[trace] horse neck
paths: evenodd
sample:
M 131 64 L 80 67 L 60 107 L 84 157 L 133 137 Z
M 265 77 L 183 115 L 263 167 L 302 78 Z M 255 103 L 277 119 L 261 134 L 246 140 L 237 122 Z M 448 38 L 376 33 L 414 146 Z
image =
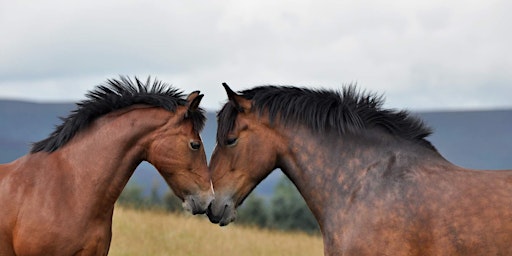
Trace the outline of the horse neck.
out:
M 113 209 L 114 204 L 136 168 L 145 158 L 145 138 L 168 120 L 161 117 L 155 108 L 139 109 L 135 108 L 109 114 L 93 122 L 91 126 L 78 134 L 65 146 L 51 154 L 70 167 L 66 172 L 71 174 L 76 182 L 76 189 L 82 194 L 87 194 L 94 202 L 89 203 L 98 205 L 99 209 Z
M 442 157 L 435 152 L 413 143 L 405 143 L 385 134 L 371 132 L 367 135 L 347 135 L 341 136 L 337 134 L 323 135 L 316 135 L 305 129 L 291 131 L 284 136 L 288 138 L 288 151 L 280 157 L 279 166 L 297 187 L 315 216 L 321 227 L 331 224 L 323 223 L 330 220 L 329 216 L 349 207 L 353 196 L 366 182 L 379 182 L 379 178 L 373 179 L 373 175 L 380 176 L 392 166 L 396 167 L 397 163 L 396 158 L 399 155 L 413 161 L 420 161 L 416 154 L 421 155 L 413 151 L 420 151 L 422 156 L 443 161 Z M 405 145 L 400 146 L 401 142 Z

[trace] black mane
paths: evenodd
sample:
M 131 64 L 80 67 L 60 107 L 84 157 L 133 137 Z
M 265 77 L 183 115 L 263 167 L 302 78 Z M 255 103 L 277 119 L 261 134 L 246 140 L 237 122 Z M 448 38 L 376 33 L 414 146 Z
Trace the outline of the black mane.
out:
M 96 119 L 113 111 L 121 109 L 136 104 L 145 104 L 163 108 L 169 111 L 174 112 L 178 106 L 183 106 L 187 104 L 185 96 L 181 91 L 155 79 L 152 82 L 149 76 L 145 83 L 135 77 L 134 81 L 127 77 L 122 76 L 118 79 L 109 79 L 105 84 L 97 86 L 94 90 L 86 94 L 87 99 L 77 103 L 77 109 L 73 110 L 69 116 L 65 118 L 61 118 L 64 123 L 56 127 L 55 131 L 47 138 L 32 145 L 31 153 L 42 151 L 52 152 L 60 148 L 72 139 L 75 134 L 87 127 Z M 196 130 L 201 131 L 205 122 L 204 110 L 200 109 L 187 115 L 192 121 Z
M 241 91 L 239 95 L 252 101 L 252 111 L 256 111 L 260 114 L 268 113 L 272 125 L 276 120 L 285 125 L 303 125 L 315 133 L 335 132 L 341 135 L 348 133 L 359 133 L 365 129 L 372 128 L 380 128 L 394 135 L 410 140 L 415 140 L 430 148 L 436 150 L 425 138 L 433 132 L 419 119 L 410 115 L 407 111 L 399 111 L 381 108 L 384 102 L 383 97 L 374 94 L 362 93 L 353 86 L 344 87 L 341 91 L 323 90 L 314 90 L 289 86 L 260 86 L 252 89 Z M 219 126 L 217 133 L 217 143 L 224 145 L 228 134 L 233 128 L 239 110 L 228 102 L 217 114 Z

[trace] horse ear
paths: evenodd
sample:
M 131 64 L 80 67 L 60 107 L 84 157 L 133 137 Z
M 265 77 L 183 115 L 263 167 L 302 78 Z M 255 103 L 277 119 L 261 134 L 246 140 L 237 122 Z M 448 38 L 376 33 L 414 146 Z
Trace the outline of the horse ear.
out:
M 250 110 L 251 106 L 251 102 L 234 92 L 226 83 L 222 83 L 223 86 L 226 91 L 230 103 L 240 112 L 246 112 Z
M 196 112 L 199 107 L 199 105 L 204 95 L 199 93 L 201 92 L 199 91 L 194 91 L 187 96 L 187 100 L 188 112 Z

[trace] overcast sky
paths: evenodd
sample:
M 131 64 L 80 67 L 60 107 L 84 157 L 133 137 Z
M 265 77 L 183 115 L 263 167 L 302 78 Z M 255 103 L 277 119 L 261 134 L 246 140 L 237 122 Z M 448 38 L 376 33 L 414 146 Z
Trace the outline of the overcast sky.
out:
M 356 82 L 362 89 L 385 94 L 387 107 L 416 110 L 512 108 L 512 1 L 505 0 L 449 1 L 395 1 L 364 0 L 354 1 L 308 1 L 302 0 L 280 1 L 130 1 L 124 0 L 102 1 L 16 1 L 0 0 L 0 98 L 13 98 L 43 101 L 76 101 L 84 98 L 84 94 L 109 78 L 125 75 L 144 77 L 151 75 L 186 91 L 201 90 L 205 95 L 202 106 L 216 111 L 226 98 L 220 82 L 227 82 L 236 91 L 263 84 L 294 85 L 315 88 L 340 88 L 345 84 Z

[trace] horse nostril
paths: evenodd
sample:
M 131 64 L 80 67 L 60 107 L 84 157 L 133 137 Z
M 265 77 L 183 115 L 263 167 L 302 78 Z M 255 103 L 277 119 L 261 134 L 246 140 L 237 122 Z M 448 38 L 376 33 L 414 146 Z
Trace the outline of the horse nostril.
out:
M 212 205 L 213 201 L 211 202 L 210 203 L 207 208 L 207 215 L 210 215 L 212 212 Z

